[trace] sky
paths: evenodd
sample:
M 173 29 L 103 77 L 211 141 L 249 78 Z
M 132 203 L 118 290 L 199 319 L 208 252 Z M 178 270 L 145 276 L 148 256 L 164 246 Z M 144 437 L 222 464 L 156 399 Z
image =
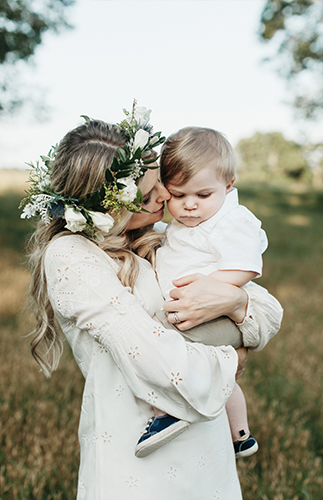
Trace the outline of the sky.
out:
M 287 139 L 319 141 L 318 125 L 296 121 L 292 108 L 287 104 L 289 96 L 285 81 L 279 78 L 271 65 L 262 61 L 273 49 L 260 42 L 257 34 L 264 0 L 76 0 L 76 4 L 66 10 L 67 18 L 75 29 L 62 31 L 57 35 L 47 32 L 30 65 L 21 65 L 21 77 L 24 89 L 33 89 L 34 95 L 46 104 L 46 113 L 37 113 L 28 105 L 21 112 L 0 118 L 0 168 L 26 168 L 25 162 L 37 160 L 40 154 L 44 154 L 72 128 L 82 123 L 81 114 L 111 122 L 120 122 L 123 118 L 122 107 L 130 110 L 135 97 L 139 105 L 152 109 L 151 123 L 166 136 L 180 128 L 191 125 L 211 127 L 224 133 L 235 147 L 240 139 L 251 137 L 256 132 L 282 132 Z

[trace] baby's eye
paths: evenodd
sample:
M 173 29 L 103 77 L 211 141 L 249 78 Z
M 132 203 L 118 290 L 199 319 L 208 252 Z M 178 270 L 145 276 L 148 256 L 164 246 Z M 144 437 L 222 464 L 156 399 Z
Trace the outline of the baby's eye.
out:
M 182 194 L 175 194 L 171 193 L 171 196 L 174 198 L 182 198 L 185 196 Z
M 212 194 L 210 193 L 204 193 L 203 194 L 199 194 L 197 195 L 201 198 L 207 198 Z

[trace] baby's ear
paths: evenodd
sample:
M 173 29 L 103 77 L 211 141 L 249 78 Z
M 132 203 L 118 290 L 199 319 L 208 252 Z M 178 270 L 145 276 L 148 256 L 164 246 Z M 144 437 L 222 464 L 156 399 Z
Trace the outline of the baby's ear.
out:
M 226 194 L 228 194 L 231 190 L 235 180 L 235 178 L 232 178 L 231 182 L 228 185 L 227 183 L 226 190 Z

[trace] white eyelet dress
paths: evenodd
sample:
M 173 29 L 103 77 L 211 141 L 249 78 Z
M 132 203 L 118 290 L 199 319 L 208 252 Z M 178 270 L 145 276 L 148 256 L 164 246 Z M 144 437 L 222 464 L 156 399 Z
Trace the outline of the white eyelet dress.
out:
M 241 495 L 232 442 L 224 406 L 232 391 L 237 363 L 237 355 L 233 348 L 224 346 L 218 348 L 185 342 L 175 330 L 167 330 L 150 318 L 162 305 L 162 297 L 152 269 L 148 262 L 139 258 L 140 270 L 133 296 L 128 288 L 123 287 L 117 277 L 117 265 L 98 246 L 79 235 L 67 235 L 58 238 L 50 243 L 45 256 L 45 269 L 49 295 L 55 314 L 72 349 L 76 360 L 85 378 L 85 383 L 79 427 L 79 438 L 81 450 L 77 500 L 240 500 Z M 152 412 L 151 405 L 155 405 L 166 412 L 192 424 L 187 431 L 146 458 L 135 458 L 134 448 Z

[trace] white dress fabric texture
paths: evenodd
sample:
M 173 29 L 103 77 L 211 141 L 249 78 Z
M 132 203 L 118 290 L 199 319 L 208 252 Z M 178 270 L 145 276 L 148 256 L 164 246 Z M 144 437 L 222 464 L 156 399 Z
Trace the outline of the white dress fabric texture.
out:
M 262 272 L 262 254 L 266 249 L 268 245 L 266 234 L 261 227 L 261 223 L 246 207 L 239 205 L 237 189 L 233 188 L 226 196 L 223 205 L 213 217 L 195 227 L 187 227 L 174 219 L 167 227 L 165 244 L 157 252 L 157 270 L 158 278 L 164 297 L 168 301 L 170 290 L 174 288 L 172 280 L 197 272 L 207 275 L 217 270 L 239 270 L 256 272 L 260 277 Z
M 181 335 L 173 330 L 167 330 L 150 318 L 162 306 L 163 300 L 153 270 L 148 262 L 139 258 L 140 270 L 133 296 L 128 288 L 123 287 L 117 277 L 117 265 L 98 246 L 78 234 L 59 237 L 50 243 L 45 256 L 45 269 L 49 295 L 55 314 L 72 349 L 76 360 L 85 378 L 85 383 L 79 428 L 81 455 L 77 500 L 143 500 L 147 499 L 190 500 L 241 500 L 241 495 L 228 423 L 224 406 L 232 391 L 238 356 L 232 347 L 210 347 L 199 344 L 186 343 Z M 134 454 L 134 447 L 152 411 L 151 405 L 155 405 L 166 412 L 193 423 L 187 431 L 148 457 L 139 460 Z M 261 306 L 262 311 L 252 311 L 252 298 L 249 302 L 249 310 L 252 320 L 246 319 L 241 327 L 252 336 L 257 331 L 264 345 L 268 341 L 267 330 L 276 328 L 277 309 L 268 293 L 269 308 Z

